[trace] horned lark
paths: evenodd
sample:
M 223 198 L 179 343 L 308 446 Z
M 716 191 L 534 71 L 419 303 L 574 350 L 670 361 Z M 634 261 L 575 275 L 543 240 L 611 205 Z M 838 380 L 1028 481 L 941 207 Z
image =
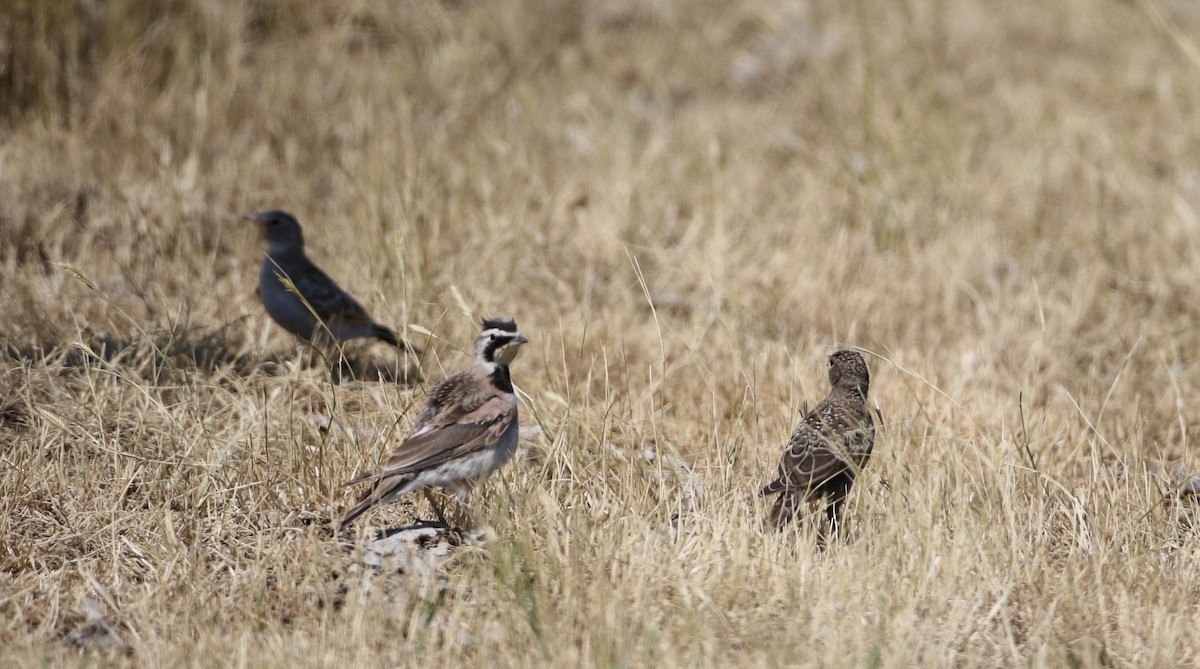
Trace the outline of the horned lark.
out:
M 856 351 L 839 350 L 828 358 L 828 374 L 832 388 L 830 394 L 804 417 L 793 433 L 781 459 L 778 478 L 761 490 L 760 495 L 780 494 L 771 511 L 771 521 L 780 528 L 790 521 L 801 502 L 824 497 L 827 525 L 822 528 L 822 538 L 827 530 L 836 531 L 841 506 L 856 477 L 869 458 L 874 440 L 874 426 L 867 402 L 869 375 L 866 363 Z
M 507 367 L 517 355 L 519 347 L 528 341 L 518 330 L 513 320 L 485 319 L 474 345 L 473 357 L 467 369 L 445 379 L 430 391 L 412 433 L 377 469 L 353 478 L 346 486 L 371 481 L 371 490 L 343 517 L 342 529 L 372 507 L 408 493 L 437 486 L 456 493 L 464 506 L 471 489 L 504 464 L 512 455 L 518 445 L 518 405 Z
M 260 268 L 259 281 L 256 291 L 270 317 L 284 329 L 296 336 L 324 348 L 356 338 L 375 338 L 418 355 L 419 350 L 399 338 L 394 331 L 373 321 L 365 309 L 306 256 L 300 224 L 293 216 L 283 211 L 270 210 L 243 217 L 256 223 L 267 243 L 266 253 Z

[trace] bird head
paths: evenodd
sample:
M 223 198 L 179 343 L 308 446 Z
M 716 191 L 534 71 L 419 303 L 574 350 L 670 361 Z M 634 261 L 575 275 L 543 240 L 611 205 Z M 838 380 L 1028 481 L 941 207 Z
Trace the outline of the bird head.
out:
M 242 218 L 255 222 L 258 226 L 261 236 L 267 241 L 269 253 L 277 253 L 294 249 L 303 249 L 303 239 L 300 225 L 294 216 L 281 210 L 268 210 Z
M 849 350 L 839 350 L 828 357 L 828 372 L 831 385 L 835 388 L 860 391 L 865 396 L 869 385 L 869 373 L 867 365 L 861 355 L 857 352 Z
M 510 364 L 516 357 L 520 346 L 529 341 L 519 333 L 514 320 L 509 319 L 495 318 L 485 318 L 482 323 L 482 332 L 476 341 L 475 350 L 475 355 L 484 361 L 489 363 Z

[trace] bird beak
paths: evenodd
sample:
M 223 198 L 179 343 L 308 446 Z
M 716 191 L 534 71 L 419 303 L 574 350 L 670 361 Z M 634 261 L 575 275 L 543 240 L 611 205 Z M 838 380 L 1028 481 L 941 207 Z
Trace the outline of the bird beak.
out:
M 267 239 L 267 230 L 260 214 L 245 214 L 241 217 L 243 221 L 248 221 L 255 224 L 259 236 L 263 239 Z
M 519 351 L 519 347 L 524 344 L 529 340 L 519 334 L 517 334 L 514 338 L 502 346 L 496 353 L 496 360 L 507 365 L 514 361 Z

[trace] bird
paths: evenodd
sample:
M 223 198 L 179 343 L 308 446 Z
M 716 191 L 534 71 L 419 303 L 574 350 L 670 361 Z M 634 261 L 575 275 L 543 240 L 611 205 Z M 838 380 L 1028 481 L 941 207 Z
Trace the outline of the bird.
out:
M 791 520 L 801 503 L 820 498 L 824 501 L 826 522 L 819 535 L 823 542 L 826 531 L 837 532 L 841 507 L 858 474 L 867 463 L 873 447 L 875 428 L 867 402 L 869 383 L 869 370 L 861 354 L 850 350 L 838 350 L 828 357 L 828 377 L 832 387 L 829 395 L 801 420 L 793 432 L 780 461 L 778 477 L 761 490 L 760 496 L 778 495 L 770 512 L 770 521 L 781 529 Z
M 299 338 L 320 348 L 326 348 L 357 338 L 375 338 L 395 347 L 401 347 L 414 355 L 420 355 L 420 350 L 398 337 L 395 331 L 374 321 L 362 306 L 305 255 L 301 226 L 293 215 L 279 210 L 268 210 L 242 217 L 256 223 L 266 243 L 266 251 L 260 269 L 256 292 L 270 317 L 281 327 Z
M 448 524 L 428 492 L 435 486 L 455 493 L 464 509 L 470 491 L 510 459 L 518 445 L 518 406 L 508 367 L 527 340 L 519 331 L 513 319 L 485 318 L 479 335 L 475 341 L 471 360 L 466 369 L 443 380 L 430 390 L 410 435 L 375 469 L 350 479 L 343 488 L 370 481 L 371 489 L 342 517 L 340 529 L 344 529 L 358 517 L 373 507 L 414 491 L 423 491 L 443 524 Z

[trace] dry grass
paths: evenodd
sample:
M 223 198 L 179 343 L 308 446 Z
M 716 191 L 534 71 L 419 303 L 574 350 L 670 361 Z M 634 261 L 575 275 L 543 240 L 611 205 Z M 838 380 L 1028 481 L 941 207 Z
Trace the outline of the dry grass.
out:
M 822 2 L 780 10 L 771 2 L 515 2 L 8 0 L 0 15 L 0 545 L 0 665 L 106 663 L 159 666 L 719 666 L 1176 666 L 1200 663 L 1200 540 L 1172 477 L 1200 466 L 1189 442 L 1200 384 L 1196 262 L 1200 247 L 1200 15 L 1187 0 L 1020 2 Z M 290 209 L 306 223 L 312 254 L 387 323 L 431 330 L 424 370 L 430 382 L 462 365 L 476 315 L 512 314 L 531 340 L 513 369 L 529 434 L 522 455 L 484 489 L 484 538 L 455 548 L 440 568 L 397 573 L 362 565 L 367 530 L 430 515 L 424 501 L 393 505 L 364 519 L 356 547 L 339 546 L 319 526 L 353 498 L 336 486 L 390 449 L 410 423 L 425 384 L 330 383 L 264 315 L 251 292 L 261 245 L 236 215 L 272 206 Z M 847 514 L 852 536 L 821 553 L 811 527 L 766 532 L 755 491 L 766 479 L 801 408 L 825 394 L 823 356 L 842 344 L 872 351 L 873 393 L 888 422 Z M 121 637 L 124 649 L 103 649 L 104 630 Z

